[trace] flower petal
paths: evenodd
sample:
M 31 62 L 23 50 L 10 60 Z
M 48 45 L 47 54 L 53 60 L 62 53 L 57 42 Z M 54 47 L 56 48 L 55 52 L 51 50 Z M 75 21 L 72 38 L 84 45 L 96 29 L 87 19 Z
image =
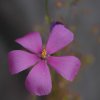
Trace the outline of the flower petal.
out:
M 27 89 L 28 89 L 31 94 L 34 94 L 40 96 L 44 95 L 48 95 L 51 91 L 52 86 L 51 82 L 51 78 L 50 74 L 49 69 L 45 61 L 42 61 L 35 66 L 34 67 L 31 71 L 27 77 L 25 84 Z
M 23 37 L 16 39 L 16 42 L 23 46 L 24 47 L 32 52 L 37 53 L 41 52 L 42 48 L 42 41 L 39 33 L 37 32 L 33 32 L 29 33 Z
M 60 24 L 56 24 L 58 25 L 55 25 L 51 32 L 50 36 L 47 43 L 46 49 L 49 54 L 51 54 L 61 49 L 70 43 L 73 39 L 73 33 L 70 31 L 65 27 L 63 26 L 65 25 Z
M 9 71 L 13 74 L 15 74 L 20 72 L 30 67 L 36 63 L 38 60 L 39 62 L 39 59 L 36 55 L 29 53 L 25 51 L 19 50 L 13 50 L 15 51 L 11 51 L 8 55 Z
M 64 24 L 58 21 L 51 23 L 51 28 L 50 29 L 51 31 L 54 27 L 54 26 L 58 25 L 62 25 Z
M 48 62 L 60 75 L 61 73 L 61 77 L 62 76 L 66 79 L 72 81 L 77 73 L 78 73 L 79 67 L 80 69 L 80 64 L 81 64 L 79 59 L 73 56 L 68 56 L 58 57 L 54 57 L 52 56 L 48 58 Z

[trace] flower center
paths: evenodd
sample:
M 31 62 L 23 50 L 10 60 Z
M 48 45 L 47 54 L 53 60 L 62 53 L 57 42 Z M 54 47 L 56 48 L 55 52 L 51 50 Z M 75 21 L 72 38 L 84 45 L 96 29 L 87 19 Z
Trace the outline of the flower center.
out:
M 47 55 L 46 49 L 43 49 L 41 55 L 42 58 L 45 59 Z

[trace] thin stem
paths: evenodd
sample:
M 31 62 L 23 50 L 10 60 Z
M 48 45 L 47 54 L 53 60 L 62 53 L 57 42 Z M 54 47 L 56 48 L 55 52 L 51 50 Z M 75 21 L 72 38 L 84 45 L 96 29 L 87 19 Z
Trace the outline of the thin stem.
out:
M 48 4 L 48 0 L 45 0 L 45 9 L 46 13 L 45 17 L 46 21 L 50 24 L 51 23 L 51 19 L 49 13 Z

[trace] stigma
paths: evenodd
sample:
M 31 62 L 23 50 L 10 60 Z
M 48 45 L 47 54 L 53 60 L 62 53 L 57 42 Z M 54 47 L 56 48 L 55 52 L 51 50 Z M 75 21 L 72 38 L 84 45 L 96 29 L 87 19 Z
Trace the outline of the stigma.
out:
M 42 58 L 45 59 L 47 55 L 46 49 L 43 49 L 41 55 Z

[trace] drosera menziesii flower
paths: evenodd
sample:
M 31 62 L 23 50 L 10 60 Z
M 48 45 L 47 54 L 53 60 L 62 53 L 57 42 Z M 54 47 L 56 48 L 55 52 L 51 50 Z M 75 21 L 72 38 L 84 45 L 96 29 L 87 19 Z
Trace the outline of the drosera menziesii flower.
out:
M 67 80 L 72 81 L 76 75 L 79 70 L 80 66 L 80 61 L 77 57 L 71 56 L 63 56 L 59 57 L 53 56 L 50 55 L 61 49 L 67 45 L 72 41 L 74 37 L 72 32 L 67 29 L 64 25 L 59 23 L 60 24 L 55 24 L 52 28 L 49 39 L 48 40 L 45 48 L 42 48 L 42 41 L 39 33 L 37 32 L 33 32 L 29 33 L 23 37 L 20 38 L 15 41 L 24 47 L 24 48 L 28 50 L 29 51 L 21 50 L 16 50 L 9 52 L 8 56 L 9 70 L 12 74 L 16 74 L 30 67 L 34 66 L 29 73 L 26 79 L 25 84 L 26 87 L 31 94 L 34 94 L 40 96 L 44 95 L 48 95 L 51 92 L 52 86 L 51 78 L 48 65 L 47 64 L 51 65 L 51 67 L 55 70 L 62 76 Z

